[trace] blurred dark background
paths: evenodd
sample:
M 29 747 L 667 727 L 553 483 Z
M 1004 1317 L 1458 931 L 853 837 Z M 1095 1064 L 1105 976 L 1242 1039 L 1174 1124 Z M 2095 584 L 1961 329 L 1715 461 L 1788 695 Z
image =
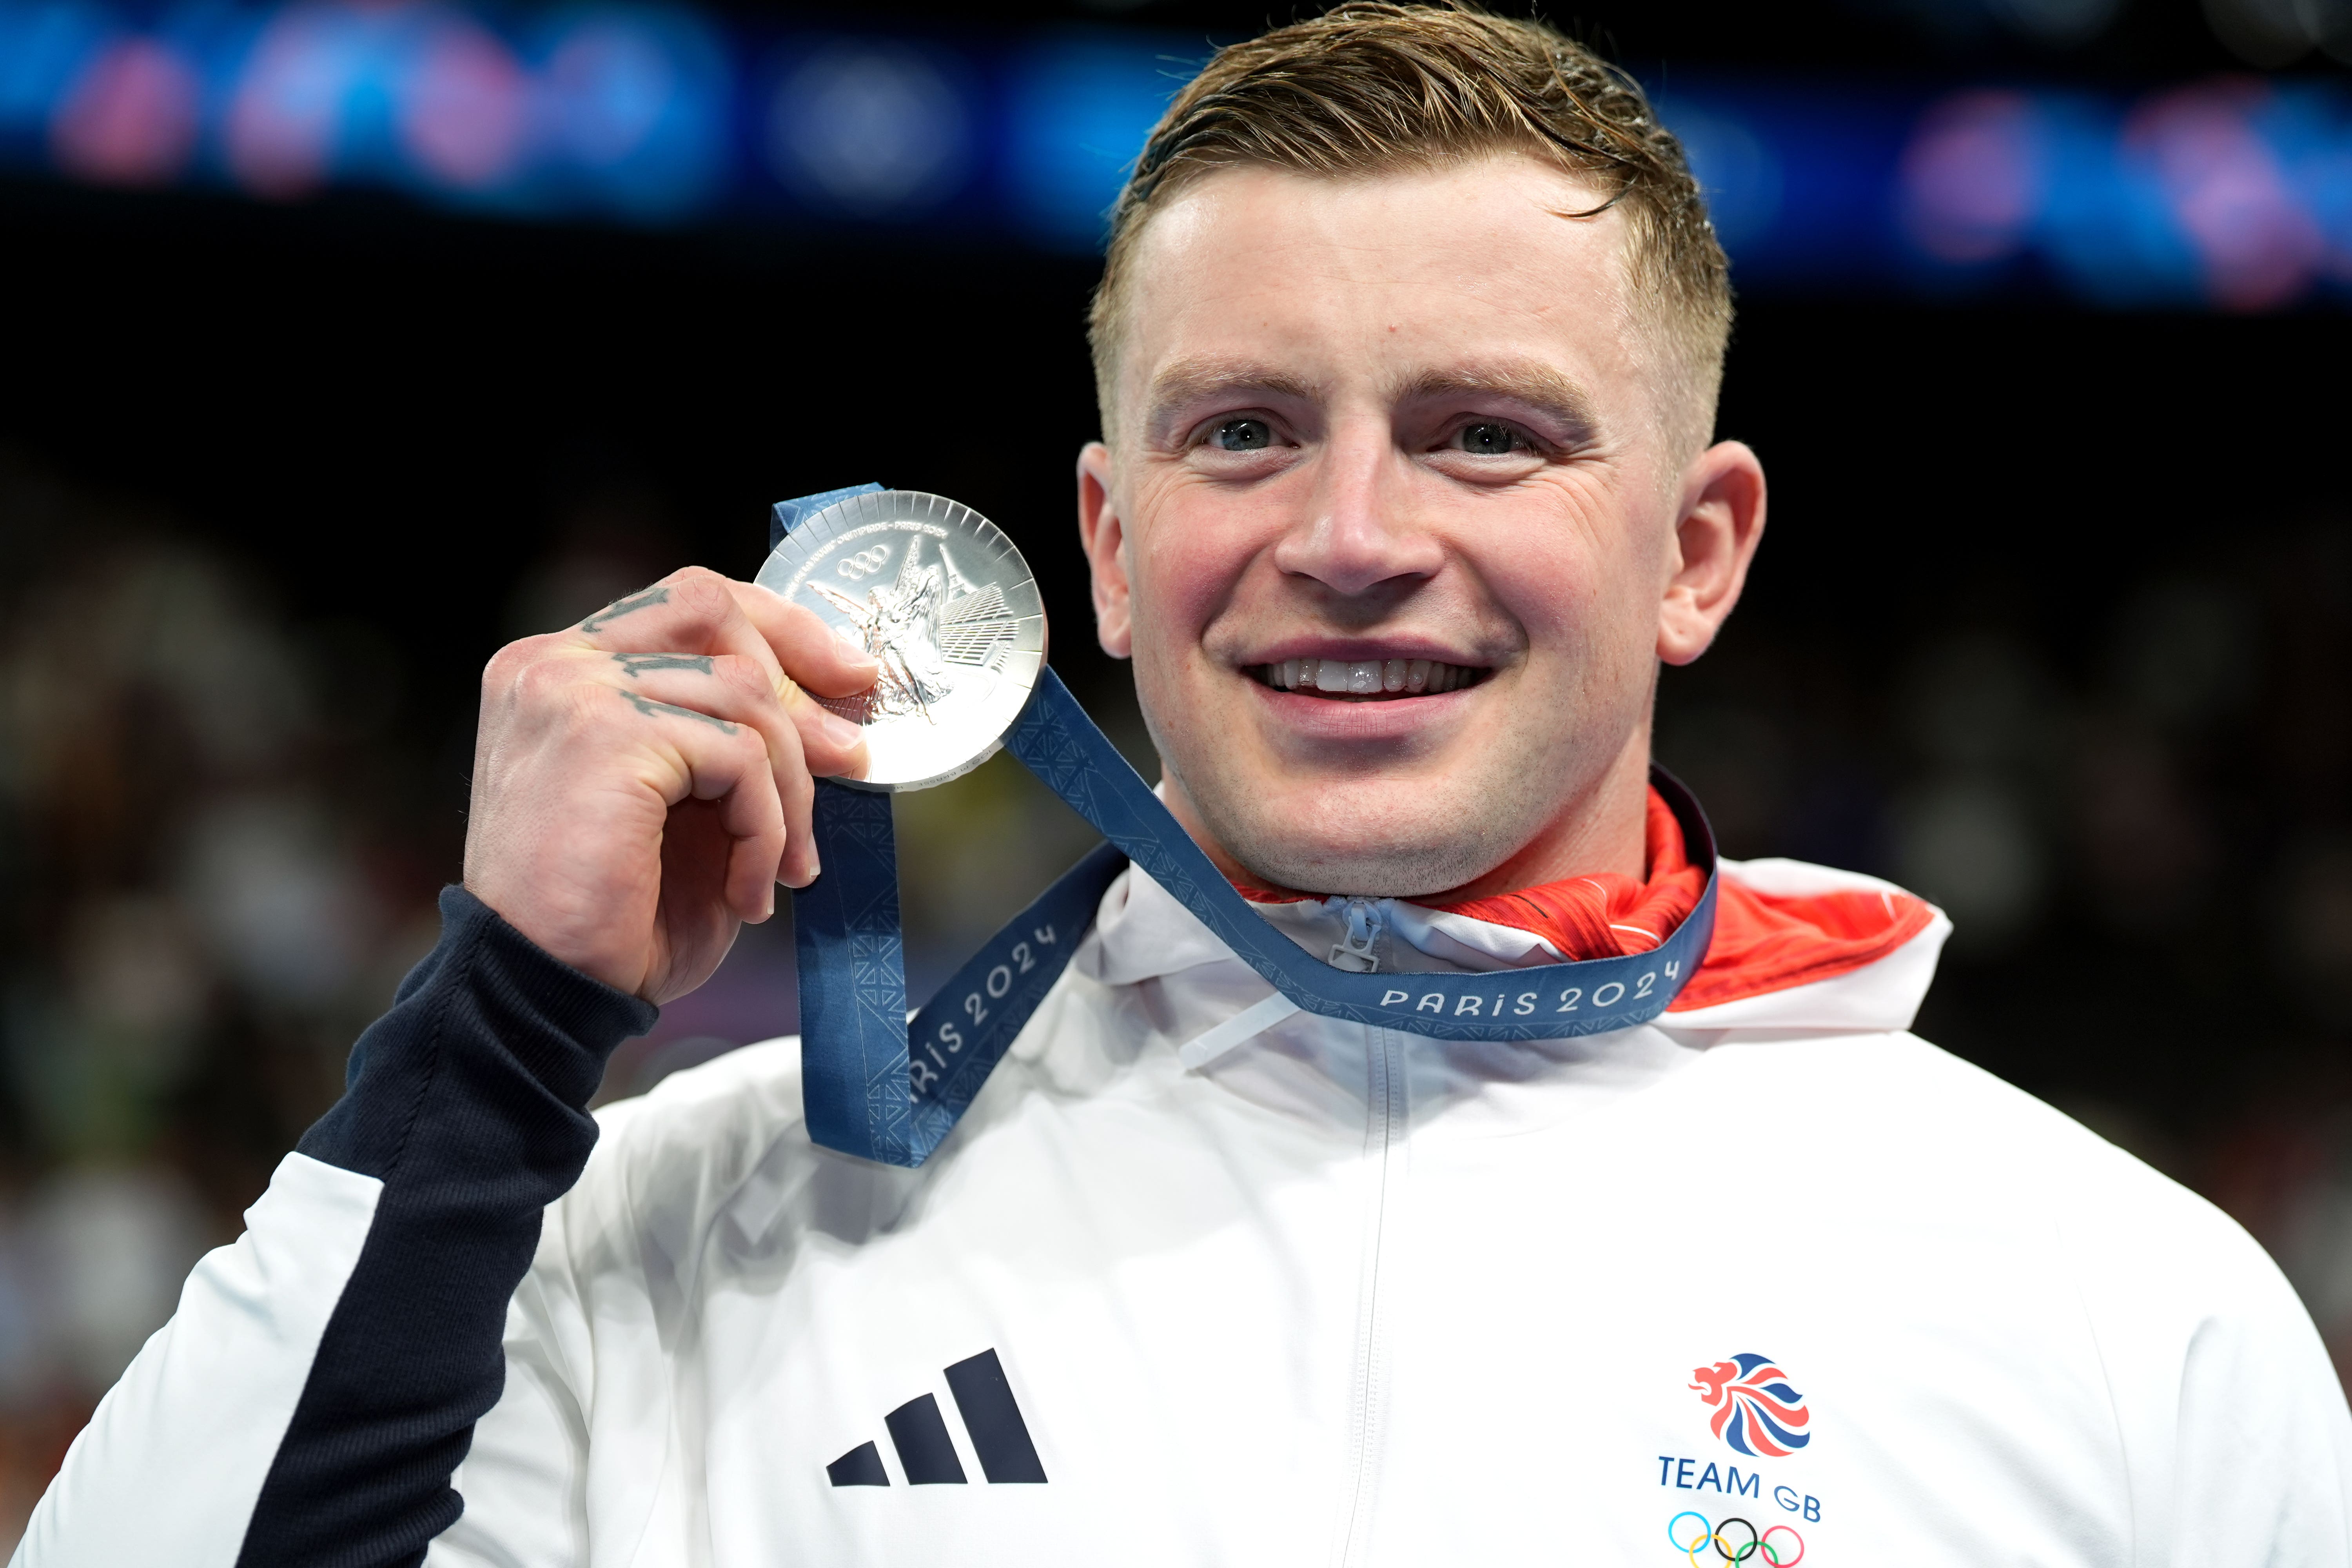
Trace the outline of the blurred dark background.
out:
M 457 874 L 478 668 L 501 640 L 564 623 L 687 561 L 750 574 L 773 499 L 867 479 L 956 496 L 1009 529 L 1045 584 L 1058 666 L 1148 770 L 1125 671 L 1095 652 L 1072 528 L 1071 457 L 1096 426 L 1081 330 L 1095 217 L 1157 102 L 1212 46 L 1263 26 L 1262 8 L 1189 3 L 621 14 L 694 29 L 734 108 L 614 186 L 566 186 L 498 140 L 496 59 L 377 125 L 356 82 L 339 141 L 239 140 L 240 72 L 334 5 L 255 11 L 244 34 L 194 37 L 174 12 L 0 4 L 0 268 L 14 303 L 0 350 L 0 1538 L 5 1546 L 87 1411 L 339 1085 L 344 1052 L 434 933 L 433 892 Z M 1920 1032 L 2054 1102 L 2230 1209 L 2281 1259 L 2345 1362 L 2352 1348 L 2352 513 L 2342 479 L 2352 276 L 2352 0 L 1807 0 L 1778 7 L 1599 1 L 1567 20 L 1684 107 L 1743 289 L 1721 428 L 1756 445 L 1774 479 L 1771 531 L 1746 602 L 1713 654 L 1664 681 L 1659 752 L 1699 789 L 1732 855 L 1793 855 L 1890 876 L 1943 903 L 1958 927 Z M 917 992 L 1082 850 L 1091 835 L 1013 764 L 900 803 Z M 779 920 L 614 1061 L 606 1096 L 795 1023 L 788 922 Z M 912 83 L 967 104 L 970 136 L 856 163 Z M 838 147 L 786 112 L 846 82 L 873 89 Z M 540 12 L 482 13 L 481 37 L 529 39 Z M 438 147 L 439 185 L 387 159 Z M 567 34 L 514 57 L 555 73 Z M 369 17 L 472 16 L 410 4 Z

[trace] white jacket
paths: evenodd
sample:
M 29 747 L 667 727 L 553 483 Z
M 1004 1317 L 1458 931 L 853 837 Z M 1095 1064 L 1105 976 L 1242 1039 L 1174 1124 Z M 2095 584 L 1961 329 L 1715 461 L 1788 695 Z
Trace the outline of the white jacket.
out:
M 611 1109 L 579 1184 L 549 1209 L 535 1260 L 508 1310 L 505 1389 L 455 1479 L 466 1510 L 429 1553 L 444 1568 L 690 1568 L 784 1563 L 1426 1568 L 1439 1564 L 2247 1565 L 2352 1564 L 2352 1417 L 2307 1314 L 2257 1245 L 2217 1210 L 2042 1104 L 1908 1034 L 1947 923 L 1857 971 L 1603 1036 L 1529 1045 L 1453 1044 L 1298 1014 L 1192 1072 L 1177 1050 L 1270 991 L 1148 878 L 1129 870 L 1108 894 L 1096 929 L 947 1143 L 919 1171 L 867 1164 L 813 1147 L 803 1133 L 795 1040 L 748 1047 Z M 326 1263 L 307 1286 L 199 1289 L 142 1365 L 206 1326 L 215 1395 L 245 1399 L 264 1469 L 291 1399 L 248 1323 L 255 1292 L 341 1289 Z M 254 1215 L 245 1256 L 349 1257 L 365 1179 L 294 1155 Z M 90 1521 L 200 1397 L 150 1365 L 125 1379 L 143 1426 L 101 1415 L 62 1481 Z M 1543 962 L 1517 932 L 1384 906 L 1396 968 Z M 1782 893 L 1882 885 L 1790 862 L 1724 863 L 1725 875 Z M 92 1562 L 54 1493 L 21 1562 L 34 1568 Z M 1337 912 L 1307 904 L 1271 916 L 1310 943 Z M 211 1529 L 243 1528 L 233 1494 Z

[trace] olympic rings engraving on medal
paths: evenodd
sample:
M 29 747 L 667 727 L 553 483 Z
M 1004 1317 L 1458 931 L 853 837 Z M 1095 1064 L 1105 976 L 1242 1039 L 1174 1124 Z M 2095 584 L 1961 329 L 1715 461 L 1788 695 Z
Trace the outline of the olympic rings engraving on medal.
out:
M 1801 1534 L 1787 1524 L 1777 1524 L 1759 1533 L 1752 1521 L 1732 1515 L 1712 1524 L 1705 1515 L 1694 1510 L 1682 1510 L 1670 1517 L 1666 1528 L 1669 1543 L 1696 1568 L 1712 1561 L 1737 1566 L 1759 1561 L 1769 1568 L 1792 1568 L 1804 1558 L 1805 1543 Z M 1696 1521 L 1696 1531 L 1683 1529 L 1684 1521 Z M 1704 1554 L 1712 1547 L 1712 1560 Z
M 889 561 L 891 552 L 887 545 L 877 545 L 836 563 L 835 572 L 845 578 L 855 579 L 869 575 L 877 571 Z

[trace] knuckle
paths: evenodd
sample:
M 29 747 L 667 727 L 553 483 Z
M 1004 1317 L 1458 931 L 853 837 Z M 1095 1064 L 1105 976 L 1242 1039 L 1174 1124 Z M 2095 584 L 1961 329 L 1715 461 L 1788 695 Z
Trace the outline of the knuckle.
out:
M 765 673 L 751 662 L 739 656 L 720 656 L 714 663 L 713 673 L 726 688 L 756 702 L 773 700 L 774 690 Z
M 790 765 L 776 770 L 780 784 L 789 798 L 797 803 L 814 797 L 814 780 L 803 756 L 795 754 L 789 759 Z
M 673 602 L 696 616 L 716 621 L 734 610 L 734 599 L 724 576 L 710 568 L 698 565 L 680 569 L 667 580 Z
M 544 657 L 523 663 L 512 677 L 512 683 L 523 703 L 535 707 L 550 706 L 565 700 L 574 684 L 565 662 Z
M 482 674 L 482 685 L 486 692 L 501 691 L 511 686 L 538 655 L 538 646 L 544 639 L 535 637 L 511 641 L 497 650 L 485 664 Z

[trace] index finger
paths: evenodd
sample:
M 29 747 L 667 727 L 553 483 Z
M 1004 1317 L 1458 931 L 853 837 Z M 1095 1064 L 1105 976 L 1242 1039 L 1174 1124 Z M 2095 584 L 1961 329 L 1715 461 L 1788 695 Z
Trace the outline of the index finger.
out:
M 879 677 L 881 665 L 874 657 L 842 639 L 817 614 L 756 584 L 729 581 L 741 610 L 773 650 L 784 674 L 797 684 L 823 697 L 844 698 L 869 689 Z
M 772 682 L 779 676 L 778 657 L 770 641 L 744 612 L 733 590 L 739 587 L 716 571 L 690 565 L 594 613 L 564 634 L 573 645 L 614 654 L 732 655 L 766 670 Z

